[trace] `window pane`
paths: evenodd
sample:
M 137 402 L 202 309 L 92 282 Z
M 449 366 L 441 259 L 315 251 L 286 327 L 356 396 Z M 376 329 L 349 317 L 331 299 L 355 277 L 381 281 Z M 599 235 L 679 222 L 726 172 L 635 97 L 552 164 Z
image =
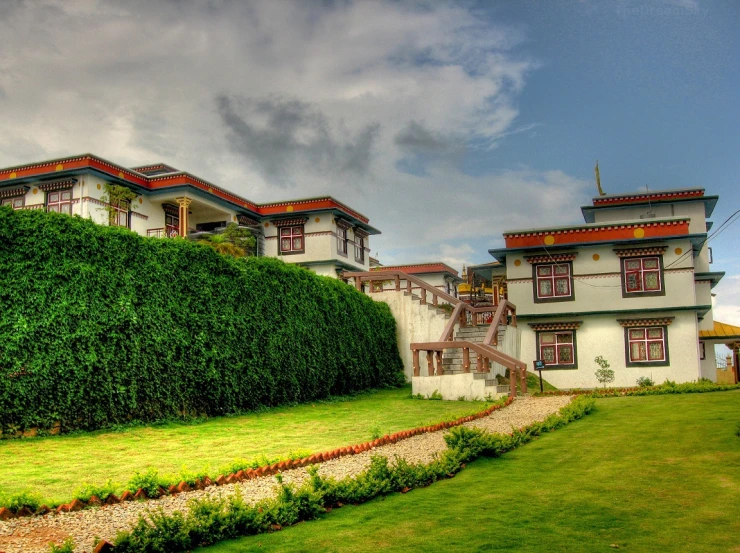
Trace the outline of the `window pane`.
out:
M 572 343 L 573 341 L 573 337 L 572 333 L 561 333 L 557 334 L 557 342 L 560 343 Z
M 537 274 L 540 276 L 550 276 L 552 273 L 552 267 L 548 265 L 549 266 L 539 266 L 537 269 Z
M 294 251 L 303 249 L 302 248 L 302 238 L 300 237 L 294 237 L 293 240 L 293 249 Z
M 58 212 L 59 210 L 59 205 L 57 204 L 55 205 L 49 205 L 48 207 L 48 211 L 51 212 Z
M 648 356 L 649 360 L 663 360 L 664 358 L 663 348 L 663 344 L 662 340 L 657 342 L 649 342 Z
M 642 267 L 641 266 L 639 258 L 638 260 L 627 260 L 625 263 L 625 268 L 629 270 L 638 270 Z
M 646 269 L 658 269 L 659 267 L 659 263 L 657 258 L 649 258 L 643 260 L 643 267 Z
M 283 236 L 290 236 L 291 232 L 291 229 L 288 227 L 284 227 L 280 228 L 280 235 Z
M 59 200 L 59 193 L 57 192 L 50 192 L 48 197 L 48 201 L 51 202 L 58 202 Z
M 568 364 L 573 363 L 573 352 L 572 345 L 566 344 L 568 345 L 564 345 L 558 346 L 558 363 L 563 364 Z
M 651 328 L 647 329 L 647 337 L 650 339 L 662 339 L 663 337 L 663 329 L 661 328 Z
M 538 284 L 539 288 L 539 296 L 552 296 L 553 292 L 552 291 L 552 282 L 549 280 L 540 280 Z
M 635 342 L 630 344 L 630 357 L 631 361 L 641 361 L 646 359 L 645 351 L 645 342 Z
M 543 361 L 547 364 L 555 364 L 555 346 L 546 346 L 541 348 L 541 357 Z
M 645 329 L 641 329 L 637 328 L 639 329 L 630 329 L 629 332 L 629 337 L 631 340 L 638 339 L 644 339 L 645 337 Z
M 565 278 L 558 278 L 555 280 L 556 290 L 556 295 L 570 295 L 569 284 L 569 279 Z
M 569 273 L 569 266 L 567 265 L 556 265 L 555 268 L 555 274 L 558 275 L 568 275 Z
M 61 194 L 61 198 L 63 201 L 67 201 L 71 200 L 72 196 L 72 195 L 71 191 L 62 191 Z
M 640 285 L 639 274 L 637 273 L 628 273 L 626 276 L 626 285 L 628 291 L 641 291 L 642 289 Z
M 13 206 L 14 208 L 18 208 L 23 207 L 23 200 L 22 198 L 18 198 L 13 200 Z
M 65 204 L 61 204 L 60 208 L 60 212 L 63 213 L 72 215 L 71 214 L 71 204 L 67 203 L 63 203 Z
M 297 227 L 293 227 L 292 231 L 293 235 L 302 235 L 303 233 L 303 228 L 299 226 Z
M 291 242 L 291 238 L 282 238 L 281 241 L 281 250 L 284 251 L 290 251 Z
M 555 343 L 555 335 L 551 333 L 542 333 L 544 334 L 540 334 L 540 342 L 544 344 L 551 344 Z
M 659 290 L 660 288 L 659 277 L 658 272 L 651 271 L 644 273 L 645 290 Z

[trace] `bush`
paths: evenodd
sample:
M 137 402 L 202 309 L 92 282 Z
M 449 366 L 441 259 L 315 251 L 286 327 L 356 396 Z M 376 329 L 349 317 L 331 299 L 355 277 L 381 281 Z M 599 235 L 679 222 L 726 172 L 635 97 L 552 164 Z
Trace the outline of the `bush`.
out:
M 0 428 L 7 433 L 38 426 L 42 431 L 61 421 L 62 430 L 99 428 L 138 420 L 146 422 L 179 417 L 214 416 L 322 398 L 403 382 L 402 363 L 396 346 L 395 321 L 387 305 L 374 301 L 345 284 L 276 259 L 254 258 L 239 260 L 222 256 L 208 247 L 182 240 L 145 238 L 125 229 L 100 226 L 84 219 L 40 211 L 0 209 L 0 417 Z
M 655 385 L 654 381 L 649 377 L 643 376 L 644 377 L 639 377 L 636 382 L 637 386 L 642 387 L 650 387 Z

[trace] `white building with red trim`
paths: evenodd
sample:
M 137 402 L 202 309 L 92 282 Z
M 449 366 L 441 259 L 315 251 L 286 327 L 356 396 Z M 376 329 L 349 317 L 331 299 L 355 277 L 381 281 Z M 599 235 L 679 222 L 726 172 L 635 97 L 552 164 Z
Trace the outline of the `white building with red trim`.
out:
M 369 219 L 355 210 L 331 197 L 310 198 L 262 204 L 252 202 L 198 177 L 163 164 L 126 168 L 91 154 L 82 155 L 0 169 L 0 204 L 17 209 L 41 209 L 89 218 L 100 224 L 109 224 L 109 216 L 104 199 L 106 183 L 127 187 L 138 195 L 131 204 L 112 206 L 117 212 L 112 219 L 112 225 L 126 227 L 143 236 L 165 238 L 217 230 L 232 222 L 251 229 L 257 238 L 257 254 L 281 258 L 288 262 L 300 264 L 320 274 L 335 277 L 343 270 L 369 270 L 370 236 L 381 233 L 369 224 Z
M 710 257 L 706 243 L 710 217 L 718 200 L 718 196 L 707 196 L 702 188 L 596 197 L 592 205 L 581 208 L 586 222 L 582 225 L 517 230 L 504 233 L 506 247 L 488 251 L 506 267 L 507 298 L 516 305 L 521 329 L 521 358 L 526 361 L 543 360 L 546 367 L 544 377 L 558 388 L 589 388 L 598 386 L 595 358 L 600 356 L 608 360 L 617 377 L 611 386 L 634 386 L 638 378 L 647 377 L 660 384 L 667 379 L 682 382 L 716 377 L 714 354 L 703 356 L 698 333 L 713 328 L 711 290 L 725 273 L 710 271 Z
M 371 268 L 372 271 L 385 271 L 394 270 L 401 271 L 407 274 L 415 276 L 434 287 L 454 297 L 458 297 L 458 287 L 463 281 L 457 270 L 442 262 L 428 262 L 415 264 L 387 266 L 378 264 Z M 394 288 L 396 284 L 388 282 L 383 285 L 383 290 Z M 412 292 L 418 291 L 418 287 L 412 286 L 411 288 Z

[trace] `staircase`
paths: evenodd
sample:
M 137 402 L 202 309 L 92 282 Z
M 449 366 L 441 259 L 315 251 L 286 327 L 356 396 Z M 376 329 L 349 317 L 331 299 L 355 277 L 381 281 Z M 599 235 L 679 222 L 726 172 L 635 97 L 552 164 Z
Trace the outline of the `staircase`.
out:
M 496 377 L 495 365 L 490 372 L 482 373 L 477 373 L 477 355 L 470 355 L 470 372 L 474 373 L 473 378 L 477 380 L 485 380 L 485 386 L 493 393 L 506 393 L 509 387 L 505 384 L 499 386 Z M 443 351 L 442 364 L 445 374 L 463 374 L 463 356 L 462 349 L 458 348 Z M 459 328 L 455 333 L 454 338 L 455 341 L 468 341 L 474 343 L 482 343 L 491 325 L 479 325 Z M 506 329 L 506 325 L 499 325 L 498 334 L 498 343 L 503 342 Z

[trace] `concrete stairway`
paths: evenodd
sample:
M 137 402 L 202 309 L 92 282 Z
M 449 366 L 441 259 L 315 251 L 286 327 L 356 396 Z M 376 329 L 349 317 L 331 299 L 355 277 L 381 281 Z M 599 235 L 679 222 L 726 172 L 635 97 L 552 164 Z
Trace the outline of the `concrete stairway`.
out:
M 461 348 L 454 348 L 456 349 L 445 350 L 443 354 L 442 363 L 445 374 L 459 374 L 463 373 L 463 353 Z M 491 325 L 479 325 L 460 328 L 455 332 L 454 340 L 459 341 L 468 341 L 474 343 L 482 343 Z M 474 374 L 474 379 L 486 379 L 485 387 L 491 387 L 492 392 L 506 393 L 508 390 L 508 385 L 500 386 L 501 390 L 496 390 L 498 384 L 494 376 L 490 373 L 486 373 Z M 477 369 L 477 355 L 471 351 L 470 354 L 470 372 L 475 373 Z M 503 340 L 506 327 L 500 324 L 498 331 L 498 339 L 500 344 Z

